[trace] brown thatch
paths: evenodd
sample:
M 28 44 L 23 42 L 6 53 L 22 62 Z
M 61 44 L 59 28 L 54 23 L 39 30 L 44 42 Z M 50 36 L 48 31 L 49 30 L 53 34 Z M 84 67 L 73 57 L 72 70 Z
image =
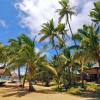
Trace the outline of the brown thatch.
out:
M 84 71 L 87 73 L 90 74 L 95 74 L 99 73 L 100 75 L 100 68 L 98 67 L 93 67 L 95 68 L 90 68 Z
M 11 76 L 11 75 L 10 71 L 4 68 L 5 67 L 0 67 L 0 75 Z
M 0 69 L 0 75 L 4 75 L 5 73 L 5 69 Z

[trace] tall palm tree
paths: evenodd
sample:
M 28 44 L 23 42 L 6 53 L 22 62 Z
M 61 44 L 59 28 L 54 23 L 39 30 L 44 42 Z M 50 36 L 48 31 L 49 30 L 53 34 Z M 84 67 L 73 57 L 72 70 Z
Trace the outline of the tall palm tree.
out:
M 42 34 L 42 38 L 41 36 L 40 41 L 41 42 L 47 39 L 49 40 L 49 45 L 53 46 L 51 47 L 55 49 L 57 55 L 59 55 L 59 53 L 57 49 L 58 48 L 57 45 L 58 47 L 58 42 L 63 43 L 63 41 L 59 35 L 59 33 L 57 31 L 57 27 L 55 27 L 53 19 L 52 18 L 49 22 L 45 23 L 42 25 L 42 29 L 40 30 L 40 34 Z M 57 59 L 60 66 L 61 64 L 59 60 L 59 57 Z
M 62 0 L 60 1 L 59 2 L 60 6 L 61 4 L 61 9 L 58 9 L 57 11 L 59 14 L 60 15 L 59 20 L 60 22 L 64 17 L 66 19 L 66 23 L 65 21 L 66 25 L 68 25 L 70 31 L 72 36 L 72 38 L 74 41 L 75 45 L 77 45 L 75 39 L 73 39 L 73 34 L 72 29 L 70 24 L 70 20 L 73 14 L 74 16 L 75 12 L 73 11 L 73 7 L 70 7 L 69 2 L 69 0 Z
M 84 51 L 84 55 L 88 58 L 85 59 L 90 58 L 93 60 L 98 62 L 100 68 L 100 40 L 99 42 L 100 36 L 98 32 L 99 32 L 99 27 L 93 26 L 95 25 L 89 26 L 83 25 L 83 28 L 78 30 L 78 33 L 74 35 L 74 37 L 75 39 L 80 41 L 80 47 L 82 51 L 83 53 Z M 99 75 L 97 75 L 97 76 L 99 80 Z

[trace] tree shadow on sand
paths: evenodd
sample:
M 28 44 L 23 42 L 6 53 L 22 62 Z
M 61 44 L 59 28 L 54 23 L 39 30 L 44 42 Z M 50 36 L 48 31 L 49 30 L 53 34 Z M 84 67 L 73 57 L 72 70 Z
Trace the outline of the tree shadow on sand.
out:
M 25 95 L 29 93 L 31 93 L 26 89 L 22 89 L 24 88 L 15 89 L 17 88 L 13 89 L 12 88 L 8 90 L 1 96 L 4 97 L 8 97 L 13 96 L 20 97 Z
M 49 94 L 54 94 L 58 93 L 54 91 L 49 89 L 44 89 L 36 90 L 36 92 L 29 92 L 27 88 L 16 88 L 18 89 L 14 88 L 9 88 L 11 89 L 7 89 L 5 93 L 3 93 L 2 97 L 8 97 L 12 96 L 21 97 L 26 95 L 27 94 L 32 93 L 36 93 Z

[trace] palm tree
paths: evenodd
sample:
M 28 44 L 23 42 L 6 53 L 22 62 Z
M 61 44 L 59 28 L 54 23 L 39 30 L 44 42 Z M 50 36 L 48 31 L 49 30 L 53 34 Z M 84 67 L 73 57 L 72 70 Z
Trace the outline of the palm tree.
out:
M 60 54 L 53 57 L 53 58 L 52 62 L 57 72 L 59 77 L 59 82 L 57 79 L 57 81 L 59 84 L 60 87 L 60 84 L 64 84 L 64 88 L 67 89 L 69 85 L 70 87 L 74 81 L 73 78 L 74 80 L 74 74 L 75 64 L 73 60 L 73 55 L 71 53 L 69 48 L 65 48 L 62 50 L 62 54 L 61 52 Z M 57 61 L 56 58 L 58 56 L 59 56 L 60 61 L 62 66 L 59 66 Z
M 23 80 L 22 88 L 23 87 L 24 89 L 25 84 L 25 80 L 26 80 L 28 67 L 26 67 L 25 74 Z
M 2 43 L 0 43 L 0 63 L 4 62 L 2 61 L 3 59 L 2 60 L 3 51 L 4 47 Z
M 73 38 L 73 34 L 70 23 L 71 16 L 75 14 L 74 10 L 73 12 L 73 7 L 70 7 L 69 2 L 69 0 L 62 0 L 60 1 L 59 2 L 60 6 L 61 4 L 61 9 L 58 9 L 57 11 L 59 14 L 60 15 L 59 20 L 60 21 L 64 18 L 66 18 L 66 26 L 68 23 L 68 26 L 72 36 L 72 38 L 74 41 L 75 45 L 77 45 L 75 40 Z
M 37 60 L 39 58 L 37 56 L 37 59 L 36 58 L 35 50 L 35 46 L 34 41 L 33 41 L 28 37 L 26 35 L 22 34 L 21 36 L 16 39 L 18 40 L 11 39 L 10 41 L 11 43 L 9 49 L 10 54 L 9 52 L 9 59 L 10 57 L 8 65 L 9 68 L 14 68 L 12 67 L 16 65 L 18 67 L 27 65 L 28 69 L 28 73 L 30 74 L 28 74 L 29 78 L 29 91 L 35 91 L 35 89 L 33 88 L 31 80 L 32 76 L 33 69 L 34 67 L 33 66 L 35 62 L 34 60 Z M 19 44 L 20 42 L 20 46 Z
M 83 75 L 84 77 L 84 69 L 87 68 L 86 64 L 92 62 L 93 60 L 90 56 L 86 54 L 86 52 L 81 48 L 77 48 L 79 49 L 75 51 L 73 58 L 75 63 L 76 63 L 80 66 L 79 71 L 80 69 L 80 76 L 81 74 L 80 78 L 81 76 L 82 88 L 85 88 L 84 79 Z
M 60 42 L 58 44 L 58 48 L 61 49 L 64 47 L 66 47 L 66 34 L 67 30 L 65 28 L 65 24 L 61 23 L 58 23 L 58 24 L 55 30 L 56 30 L 57 34 L 61 37 L 62 40 L 57 41 Z
M 40 34 L 42 34 L 42 36 L 40 40 L 40 42 L 41 42 L 47 39 L 49 40 L 49 45 L 53 46 L 51 47 L 55 49 L 57 55 L 60 55 L 59 54 L 59 53 L 57 49 L 58 47 L 57 48 L 58 44 L 58 41 L 61 45 L 63 42 L 63 41 L 59 35 L 60 35 L 58 32 L 58 31 L 57 27 L 54 26 L 54 22 L 53 19 L 48 22 L 43 24 L 41 31 L 40 29 Z M 58 56 L 57 56 L 57 60 L 60 66 L 61 66 L 61 64 Z
M 92 21 L 96 22 L 100 22 L 100 1 L 96 2 L 94 4 L 94 9 L 92 9 L 92 11 L 90 13 L 90 17 L 92 17 Z
M 6 57 L 7 59 L 6 55 L 6 51 L 5 53 L 6 46 L 1 43 L 0 44 L 0 63 L 4 64 L 5 62 L 6 64 L 6 59 L 7 61 Z
M 69 48 L 64 48 L 63 53 L 60 55 L 60 57 L 63 60 L 64 66 L 66 72 L 65 75 L 68 72 L 68 76 L 67 75 L 65 80 L 68 79 L 69 82 L 69 86 L 72 85 L 72 81 L 74 81 L 72 80 L 72 74 L 73 74 L 73 65 L 74 65 L 73 56 L 71 53 L 70 49 Z M 65 86 L 66 86 L 66 83 L 65 83 Z M 67 70 L 66 69 L 67 69 Z M 68 78 L 67 78 L 68 77 Z
M 44 40 L 49 39 L 49 44 L 52 45 L 52 48 L 54 48 L 58 56 L 59 53 L 58 53 L 58 50 L 57 50 L 57 43 L 58 41 L 63 42 L 58 33 L 57 33 L 57 30 L 56 27 L 54 26 L 54 22 L 53 19 L 46 23 L 45 23 L 42 25 L 42 29 L 40 30 L 40 34 L 42 34 L 42 37 L 41 37 L 40 42 L 44 41 Z M 57 40 L 59 40 L 57 41 Z
M 100 36 L 98 32 L 99 32 L 99 27 L 93 26 L 95 25 L 89 26 L 83 25 L 83 28 L 78 30 L 78 33 L 74 35 L 74 38 L 79 41 L 80 41 L 80 47 L 82 51 L 83 53 L 84 51 L 83 55 L 87 56 L 85 57 L 85 61 L 87 61 L 88 58 L 98 62 L 100 68 L 100 55 L 99 57 L 100 49 L 100 41 L 99 43 Z M 97 75 L 97 76 L 99 80 L 99 75 Z
M 35 91 L 35 90 L 32 84 L 32 75 L 33 75 L 35 70 L 38 66 L 40 63 L 44 65 L 45 65 L 45 67 L 51 70 L 53 71 L 51 72 L 56 72 L 54 68 L 52 67 L 47 63 L 46 64 L 46 60 L 44 63 L 44 56 L 42 56 L 40 52 L 38 53 L 36 53 L 35 48 L 35 42 L 33 41 L 28 37 L 24 34 L 22 34 L 22 35 L 18 37 L 18 41 L 19 39 L 21 43 L 20 48 L 19 50 L 15 51 L 15 55 L 10 55 L 9 58 L 10 58 L 9 63 L 9 67 L 12 67 L 12 69 L 14 65 L 17 65 L 18 67 L 21 66 L 25 66 L 27 67 L 26 72 L 27 74 L 27 70 L 28 70 L 28 74 L 29 86 L 29 91 Z M 24 87 L 25 77 L 26 79 L 26 74 L 25 75 L 23 85 Z M 13 47 L 14 45 L 13 49 L 17 48 L 17 46 L 16 48 L 14 44 Z M 11 47 L 10 50 L 12 50 Z
M 9 46 L 7 45 L 3 45 L 1 42 L 0 45 L 0 63 L 3 64 L 4 68 L 5 66 L 5 69 L 8 61 L 8 51 L 7 53 Z
M 8 55 L 7 53 L 8 57 L 12 56 L 10 57 L 15 58 L 13 56 L 17 55 L 15 56 L 17 56 L 19 49 L 20 51 L 21 46 L 21 42 L 20 38 L 16 38 L 18 39 L 11 39 L 9 40 L 10 44 L 8 48 Z M 20 67 L 22 67 L 22 66 L 21 62 L 17 61 L 19 62 L 15 63 L 16 64 L 12 66 L 16 66 L 15 67 L 15 70 L 17 67 L 18 71 L 18 76 L 20 84 L 21 82 L 21 78 L 20 71 Z M 14 67 L 13 67 L 13 68 L 14 68 Z
M 41 81 L 43 85 L 47 86 L 48 88 L 50 81 L 54 78 L 56 78 L 54 74 L 55 74 L 55 72 L 51 73 L 53 72 L 45 67 L 43 66 L 46 66 L 42 64 L 43 62 L 42 60 L 41 62 L 38 67 L 37 67 L 35 72 L 33 76 L 33 79 L 39 81 Z M 45 61 L 47 65 L 48 62 L 49 61 Z M 50 65 L 49 63 L 48 65 Z M 45 83 L 45 84 L 44 85 L 44 83 Z

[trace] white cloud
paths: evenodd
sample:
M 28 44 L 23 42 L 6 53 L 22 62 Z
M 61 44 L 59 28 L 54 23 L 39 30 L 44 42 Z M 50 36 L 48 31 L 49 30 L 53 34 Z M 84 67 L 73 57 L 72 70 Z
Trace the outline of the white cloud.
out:
M 39 49 L 39 48 L 36 47 L 35 49 L 35 51 L 37 53 L 41 52 L 41 55 L 43 56 L 46 55 L 47 56 L 47 58 L 50 58 L 51 54 L 47 50 L 44 51 Z M 42 51 L 42 52 L 41 51 Z
M 72 18 L 71 25 L 74 33 L 75 32 L 76 32 L 78 28 L 81 28 L 83 24 L 90 24 L 91 22 L 91 18 L 90 20 L 89 13 L 90 11 L 93 7 L 93 3 L 94 2 L 90 1 L 86 3 L 85 4 L 83 2 L 84 5 L 83 6 L 81 12 L 76 15 L 78 16 L 73 16 Z
M 30 30 L 33 36 L 37 34 L 35 33 L 38 33 L 40 29 L 42 24 L 53 18 L 55 19 L 55 23 L 56 21 L 57 23 L 58 15 L 59 14 L 55 13 L 57 7 L 58 9 L 59 3 L 58 5 L 58 0 L 23 0 L 17 3 L 16 4 L 17 9 L 19 9 L 21 11 L 20 16 L 20 24 L 24 27 L 28 27 Z M 25 17 L 24 13 L 25 14 L 27 15 Z M 22 14 L 23 12 L 24 14 Z
M 0 27 L 2 27 L 6 28 L 7 26 L 7 24 L 4 20 L 0 19 Z
M 38 53 L 40 52 L 40 49 L 39 48 L 35 48 L 35 52 Z
M 60 6 L 58 2 L 60 0 L 21 0 L 21 1 L 16 3 L 16 8 L 21 12 L 19 13 L 20 19 L 20 23 L 23 27 L 27 27 L 31 32 L 31 37 L 37 35 L 37 34 L 41 28 L 41 25 L 45 22 L 46 22 L 52 18 L 56 21 L 54 22 L 57 23 L 58 19 L 58 14 L 55 12 L 57 8 L 61 7 Z M 71 5 L 76 7 L 79 12 L 77 15 L 78 16 L 73 16 L 72 19 L 71 24 L 73 31 L 73 32 L 77 32 L 75 31 L 84 24 L 89 24 L 91 22 L 89 16 L 88 17 L 89 13 L 89 12 L 93 7 L 93 0 L 70 0 L 70 3 Z M 40 38 L 39 35 L 38 38 Z

